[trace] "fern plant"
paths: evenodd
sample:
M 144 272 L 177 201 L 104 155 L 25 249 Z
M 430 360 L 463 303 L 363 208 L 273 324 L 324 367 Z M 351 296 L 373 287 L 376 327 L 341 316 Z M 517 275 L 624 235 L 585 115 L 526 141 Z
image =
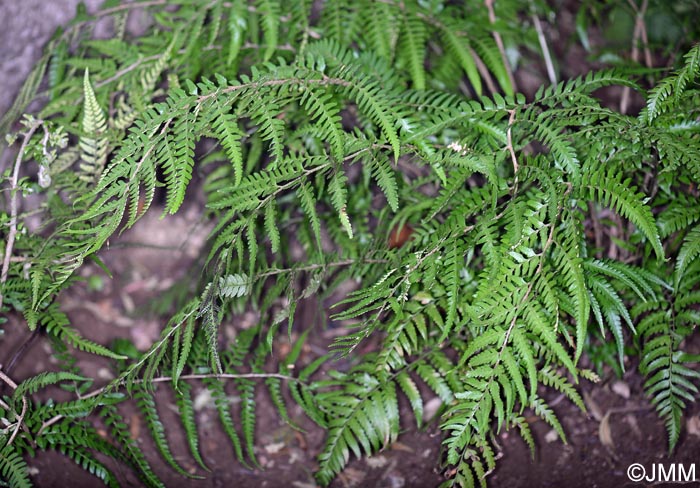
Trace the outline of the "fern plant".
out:
M 200 453 L 191 386 L 196 382 L 211 393 L 221 425 L 242 465 L 255 466 L 256 392 L 263 388 L 282 419 L 293 424 L 287 409 L 295 403 L 327 434 L 315 479 L 327 486 L 353 456 L 369 455 L 392 444 L 400 434 L 399 396 L 406 396 L 418 427 L 428 421 L 424 406 L 428 397 L 440 398 L 439 424 L 444 436 L 445 486 L 483 486 L 496 465 L 494 433 L 513 428 L 535 449 L 525 412 L 532 412 L 567 438 L 543 391 L 558 391 L 585 411 L 577 385 L 598 376 L 580 365 L 591 331 L 614 340 L 622 370 L 626 345 L 635 347 L 649 398 L 668 428 L 670 450 L 678 441 L 683 408 L 697 396 L 697 357 L 682 349 L 697 322 L 700 211 L 694 197 L 700 149 L 697 115 L 700 46 L 692 46 L 677 69 L 647 92 L 631 74 L 616 70 L 597 72 L 540 89 L 531 100 L 515 92 L 504 46 L 529 45 L 537 34 L 515 22 L 530 4 L 477 2 L 309 2 L 190 0 L 181 2 L 108 2 L 93 20 L 82 16 L 54 39 L 3 123 L 5 130 L 34 96 L 48 97 L 47 104 L 8 140 L 20 146 L 5 180 L 10 203 L 1 218 L 5 228 L 0 308 L 23 315 L 29 328 L 46 330 L 63 369 L 15 383 L 3 373 L 14 394 L 3 398 L 0 473 L 9 486 L 31 486 L 25 458 L 39 449 L 56 449 L 112 487 L 118 479 L 97 453 L 132 468 L 146 486 L 164 486 L 120 416 L 119 404 L 133 398 L 164 461 L 184 477 L 195 477 L 173 455 L 159 413 L 158 388 L 171 388 L 191 455 L 206 477 L 207 461 Z M 205 218 L 212 222 L 197 282 L 169 305 L 160 336 L 145 353 L 83 339 L 60 308 L 61 293 L 71 288 L 85 262 L 98 262 L 108 242 L 151 210 L 167 218 L 183 209 L 196 174 L 206 199 Z M 324 300 L 349 281 L 355 290 L 335 302 L 327 317 L 345 327 L 327 354 L 305 363 L 300 351 L 314 328 L 295 319 L 297 303 L 314 295 Z M 628 87 L 647 101 L 639 115 L 624 115 L 600 103 L 596 91 L 613 85 Z M 70 361 L 75 349 L 112 360 L 117 378 L 99 387 Z M 222 344 L 219 328 L 246 309 L 256 309 L 260 320 Z M 615 238 L 625 246 L 605 255 L 600 246 L 612 233 L 597 218 L 602 207 L 613 211 L 622 226 Z M 39 193 L 42 229 L 27 229 L 19 208 L 25 193 Z M 132 37 L 124 26 L 136 7 L 152 12 L 150 33 Z M 36 391 L 59 382 L 76 395 L 71 401 L 30 401 Z M 96 19 L 112 18 L 113 37 L 97 40 L 88 35 Z M 38 181 L 20 176 L 30 160 L 39 162 Z M 242 405 L 232 412 L 224 384 L 236 389 Z M 288 354 L 273 365 L 280 341 L 291 342 Z M 97 414 L 110 433 L 107 441 L 89 417 Z M 335 368 L 337 357 L 356 357 L 349 368 Z M 356 358 L 370 340 L 378 347 Z

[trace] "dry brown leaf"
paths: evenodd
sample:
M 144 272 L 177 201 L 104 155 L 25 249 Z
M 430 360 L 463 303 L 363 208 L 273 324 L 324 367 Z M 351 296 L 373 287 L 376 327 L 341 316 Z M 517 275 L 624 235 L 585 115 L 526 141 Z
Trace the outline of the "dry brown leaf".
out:
M 403 443 L 397 441 L 391 445 L 391 449 L 394 450 L 403 451 L 413 453 L 414 449 L 407 445 Z
M 139 438 L 140 434 L 140 430 L 141 424 L 140 416 L 136 413 L 131 415 L 129 424 L 130 434 L 131 439 L 135 440 Z
M 124 292 L 123 292 L 119 294 L 125 311 L 129 314 L 133 313 L 136 307 L 134 301 L 130 295 Z
M 603 414 L 601 408 L 588 392 L 584 390 L 583 395 L 584 402 L 586 406 L 592 417 L 596 420 L 600 422 L 603 418 Z
M 366 458 L 365 461 L 368 466 L 373 469 L 382 468 L 388 464 L 388 460 L 385 456 L 381 455 L 378 455 Z
M 295 430 L 294 432 L 294 436 L 297 441 L 299 446 L 302 450 L 306 450 L 308 446 L 306 440 L 304 436 L 301 432 Z
M 604 446 L 610 449 L 614 450 L 614 443 L 611 429 L 609 420 L 610 418 L 610 412 L 607 412 L 602 419 L 600 423 L 598 433 L 599 439 Z
M 630 412 L 629 414 L 625 415 L 625 420 L 630 427 L 634 433 L 635 437 L 642 439 L 643 435 L 639 427 L 636 416 Z

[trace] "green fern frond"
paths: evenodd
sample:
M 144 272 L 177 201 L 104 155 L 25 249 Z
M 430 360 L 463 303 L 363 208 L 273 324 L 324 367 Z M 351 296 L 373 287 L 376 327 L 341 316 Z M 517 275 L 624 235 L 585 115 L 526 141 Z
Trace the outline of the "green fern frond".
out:
M 90 381 L 90 379 L 68 372 L 44 372 L 21 382 L 14 391 L 13 396 L 14 401 L 16 402 L 24 396 L 27 395 L 31 395 L 41 389 L 54 384 L 65 381 L 73 381 L 75 382 Z
M 675 269 L 675 282 L 677 288 L 691 262 L 696 259 L 699 254 L 700 256 L 700 227 L 695 227 L 688 232 L 680 249 L 677 257 Z
M 640 113 L 640 118 L 646 119 L 647 124 L 653 122 L 659 115 L 672 108 L 679 99 L 687 85 L 700 75 L 700 44 L 696 44 L 684 57 L 684 66 L 677 72 L 673 75 L 661 81 L 651 92 L 647 100 L 646 106 L 646 110 Z M 672 96 L 671 104 L 667 102 L 668 98 Z
M 406 57 L 414 89 L 423 91 L 426 87 L 426 78 L 424 65 L 425 53 L 425 46 L 427 38 L 427 30 L 423 21 L 416 16 L 412 15 L 405 10 L 403 14 L 401 31 L 399 37 L 399 45 L 401 49 L 401 54 Z
M 97 100 L 89 78 L 89 73 L 86 68 L 83 82 L 84 112 L 82 124 L 82 135 L 80 139 L 81 158 L 84 164 L 81 164 L 80 168 L 83 173 L 83 177 L 88 181 L 92 182 L 98 178 L 102 172 L 107 158 L 108 146 L 108 141 L 106 132 L 107 126 L 104 113 Z
M 11 446 L 5 445 L 0 452 L 0 476 L 8 483 L 11 488 L 31 488 L 32 486 L 27 469 L 27 465 L 21 455 Z
M 191 395 L 191 386 L 185 382 L 181 382 L 175 392 L 176 402 L 188 444 L 193 457 L 198 464 L 204 469 L 209 471 L 203 460 L 199 451 L 199 446 L 194 407 Z
M 134 397 L 137 401 L 137 404 L 146 421 L 148 427 L 157 449 L 162 457 L 175 471 L 184 476 L 190 478 L 197 478 L 179 465 L 171 451 L 166 436 L 165 430 L 156 408 L 156 404 L 152 394 L 143 386 L 137 385 L 134 390 Z
M 279 20 L 281 7 L 277 0 L 256 0 L 256 6 L 260 11 L 261 24 L 263 36 L 263 40 L 262 44 L 266 47 L 263 56 L 263 61 L 267 61 L 272 58 L 278 45 L 279 33 Z
M 477 96 L 482 96 L 483 92 L 481 77 L 478 71 L 477 65 L 474 58 L 475 54 L 467 40 L 456 33 L 454 29 L 450 24 L 439 24 L 440 34 L 446 47 L 452 56 L 457 59 L 461 67 L 472 85 Z
M 45 328 L 47 332 L 63 342 L 72 346 L 82 351 L 114 359 L 126 359 L 126 357 L 115 353 L 112 351 L 81 336 L 77 329 L 71 326 L 69 319 L 63 312 L 59 311 L 57 305 L 53 305 L 39 314 L 38 322 Z
M 321 409 L 333 406 L 333 410 L 344 412 L 341 416 L 329 418 L 329 431 L 323 451 L 319 455 L 319 469 L 316 474 L 316 479 L 323 485 L 327 485 L 332 479 L 348 463 L 351 451 L 356 457 L 361 457 L 363 452 L 369 455 L 392 442 L 398 434 L 398 406 L 394 383 L 390 381 L 384 383 L 366 373 L 358 372 L 349 379 L 347 392 L 333 392 L 317 395 L 317 399 L 321 402 Z
M 664 259 L 665 255 L 655 221 L 651 211 L 644 201 L 642 195 L 636 192 L 636 187 L 629 188 L 629 180 L 623 182 L 620 174 L 599 171 L 591 175 L 586 185 L 590 198 L 612 208 L 624 217 L 628 218 L 645 235 L 659 259 Z

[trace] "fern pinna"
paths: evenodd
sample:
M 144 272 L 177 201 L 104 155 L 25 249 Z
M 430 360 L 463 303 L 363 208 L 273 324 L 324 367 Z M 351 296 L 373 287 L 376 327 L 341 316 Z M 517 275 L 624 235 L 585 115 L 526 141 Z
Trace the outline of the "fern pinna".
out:
M 10 486 L 30 486 L 25 457 L 40 449 L 57 449 L 112 487 L 119 481 L 97 452 L 131 467 L 148 487 L 164 485 L 128 432 L 118 404 L 133 398 L 163 460 L 184 477 L 207 476 L 207 461 L 201 453 L 191 388 L 195 382 L 210 392 L 219 421 L 240 463 L 255 468 L 256 392 L 264 389 L 281 418 L 293 425 L 287 407 L 295 403 L 327 434 L 315 479 L 325 486 L 355 457 L 389 447 L 400 435 L 399 396 L 405 396 L 419 426 L 426 422 L 425 397 L 440 398 L 439 425 L 444 434 L 445 486 L 483 486 L 497 464 L 492 434 L 514 427 L 534 450 L 526 410 L 551 425 L 565 442 L 566 434 L 543 393 L 555 389 L 585 411 L 577 385 L 598 375 L 579 365 L 592 328 L 615 342 L 621 369 L 633 342 L 648 396 L 668 428 L 670 450 L 678 440 L 683 408 L 697 396 L 697 357 L 682 350 L 697 321 L 700 211 L 690 193 L 698 182 L 696 110 L 700 47 L 692 47 L 680 68 L 646 94 L 624 71 L 602 71 L 540 89 L 531 100 L 515 92 L 482 3 L 327 1 L 319 9 L 306 1 L 180 1 L 174 10 L 159 2 L 109 3 L 97 16 L 114 19 L 114 38 L 75 41 L 92 24 L 83 18 L 56 39 L 3 123 L 11 121 L 35 94 L 44 69 L 48 72 L 48 102 L 36 118 L 27 119 L 17 166 L 36 156 L 51 179 L 41 186 L 46 203 L 39 209 L 52 233 L 26 232 L 5 253 L 22 252 L 23 260 L 6 261 L 1 284 L 4 309 L 22 312 L 31 328 L 45 328 L 66 371 L 29 378 L 1 400 L 3 429 L 0 473 Z M 88 259 L 97 262 L 110 237 L 136 224 L 163 192 L 162 216 L 166 219 L 184 206 L 195 174 L 206 196 L 206 216 L 212 223 L 200 276 L 177 301 L 158 338 L 144 354 L 119 344 L 111 348 L 86 340 L 74 329 L 56 301 Z M 314 327 L 294 319 L 297 303 L 312 296 L 336 300 L 329 319 L 346 327 L 325 356 L 302 362 L 301 348 Z M 190 452 L 200 471 L 193 475 L 174 457 L 160 418 L 157 389 L 171 388 Z M 625 257 L 606 256 L 592 230 L 601 208 L 610 209 L 625 226 Z M 594 92 L 618 84 L 645 95 L 648 103 L 638 116 L 623 115 L 601 104 Z M 74 348 L 113 360 L 117 378 L 98 388 L 70 360 Z M 130 9 L 141 5 L 154 11 L 152 33 L 133 39 L 124 28 Z M 219 332 L 223 323 L 254 307 L 260 320 L 222 345 Z M 73 402 L 29 401 L 36 390 L 60 382 L 78 396 Z M 341 370 L 333 370 L 336 357 L 356 357 L 369 340 L 380 345 Z M 409 240 L 388 247 L 389 235 L 406 225 L 413 229 Z M 288 341 L 297 336 L 279 365 L 269 365 L 280 340 Z M 497 14 L 516 18 L 522 4 L 511 2 Z M 109 442 L 96 429 L 89 416 L 96 413 L 109 432 Z M 230 409 L 226 384 L 240 395 L 240 408 Z M 351 281 L 355 290 L 339 300 L 333 291 Z

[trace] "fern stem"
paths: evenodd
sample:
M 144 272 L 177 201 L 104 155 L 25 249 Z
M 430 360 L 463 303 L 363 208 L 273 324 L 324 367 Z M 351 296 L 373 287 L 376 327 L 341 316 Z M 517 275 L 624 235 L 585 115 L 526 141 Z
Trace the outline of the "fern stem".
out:
M 533 13 L 532 16 L 533 21 L 538 37 L 539 42 L 543 55 L 549 80 L 552 85 L 557 85 L 557 78 L 552 61 L 550 52 L 544 33 L 539 17 Z
M 491 93 L 496 93 L 498 90 L 496 83 L 484 62 L 474 49 L 470 45 L 469 51 L 479 72 Z
M 28 405 L 27 401 L 26 396 L 22 396 L 22 410 L 19 416 L 16 421 L 16 425 L 6 445 L 6 446 L 10 446 L 14 441 L 19 431 L 23 426 L 24 418 L 27 411 Z
M 273 269 L 257 275 L 256 278 L 262 278 L 287 273 L 293 273 L 301 271 L 310 271 L 322 268 L 340 267 L 347 266 L 360 262 L 364 264 L 385 264 L 391 261 L 384 259 L 367 259 L 363 260 L 347 259 L 330 263 L 320 263 L 293 268 Z
M 10 218 L 9 227 L 2 268 L 0 275 L 0 288 L 7 282 L 10 261 L 17 232 L 18 212 L 18 201 L 17 194 L 18 190 L 19 172 L 23 157 L 30 140 L 38 128 L 43 125 L 43 120 L 38 119 L 33 121 L 28 130 L 25 134 L 16 159 L 12 176 L 10 182 Z M 0 289 L 0 310 L 2 309 L 3 301 L 3 293 Z
M 254 82 L 228 86 L 220 91 L 214 91 L 208 94 L 199 96 L 196 103 L 200 104 L 209 99 L 220 95 L 233 92 L 244 89 L 253 88 L 284 85 L 297 83 L 302 84 L 308 84 L 325 86 L 326 85 L 335 85 L 347 87 L 352 85 L 350 82 L 341 78 L 332 78 L 325 75 L 320 79 L 284 78 L 263 81 L 258 81 Z
M 17 384 L 8 376 L 3 372 L 0 369 L 0 378 L 14 390 L 18 389 L 17 388 Z
M 22 395 L 22 410 L 19 416 L 16 421 L 16 425 L 5 447 L 10 446 L 14 441 L 19 431 L 23 426 L 24 419 L 28 406 L 26 396 Z M 14 390 L 17 390 L 17 385 L 10 377 L 0 370 L 0 378 Z M 9 406 L 4 404 L 3 401 L 3 406 L 8 410 L 12 410 Z
M 507 141 L 506 150 L 509 152 L 512 162 L 514 174 L 514 179 L 513 190 L 512 194 L 514 197 L 517 192 L 519 164 L 515 152 L 512 139 L 512 127 L 514 123 L 516 113 L 515 109 L 512 109 L 508 111 L 509 113 L 509 117 L 507 131 L 506 135 L 507 137 Z
M 261 379 L 274 378 L 306 384 L 306 382 L 298 378 L 292 376 L 275 373 L 244 373 L 240 374 L 226 373 L 213 373 L 209 374 L 191 374 L 179 376 L 179 380 L 219 379 L 241 379 L 245 378 L 252 379 Z M 105 386 L 95 390 L 85 395 L 80 395 L 80 400 L 96 397 L 111 389 L 125 384 L 125 379 L 123 378 Z M 172 382 L 174 377 L 168 376 L 153 378 L 147 381 L 142 379 L 133 380 L 133 384 L 156 383 Z M 64 418 L 64 415 L 59 414 L 43 422 L 37 433 L 37 437 L 50 426 Z M 5 375 L 0 370 L 0 378 Z
M 645 61 L 647 68 L 651 68 L 652 64 L 651 55 L 648 46 L 648 41 L 644 19 L 648 5 L 648 0 L 643 0 L 641 7 L 637 6 L 636 2 L 632 0 L 628 0 L 628 3 L 631 7 L 635 15 L 635 25 L 632 38 L 632 47 L 630 56 L 633 62 L 639 63 L 639 45 L 641 40 L 644 46 Z M 625 115 L 628 108 L 631 91 L 630 86 L 625 86 L 622 93 L 620 105 L 620 112 Z

